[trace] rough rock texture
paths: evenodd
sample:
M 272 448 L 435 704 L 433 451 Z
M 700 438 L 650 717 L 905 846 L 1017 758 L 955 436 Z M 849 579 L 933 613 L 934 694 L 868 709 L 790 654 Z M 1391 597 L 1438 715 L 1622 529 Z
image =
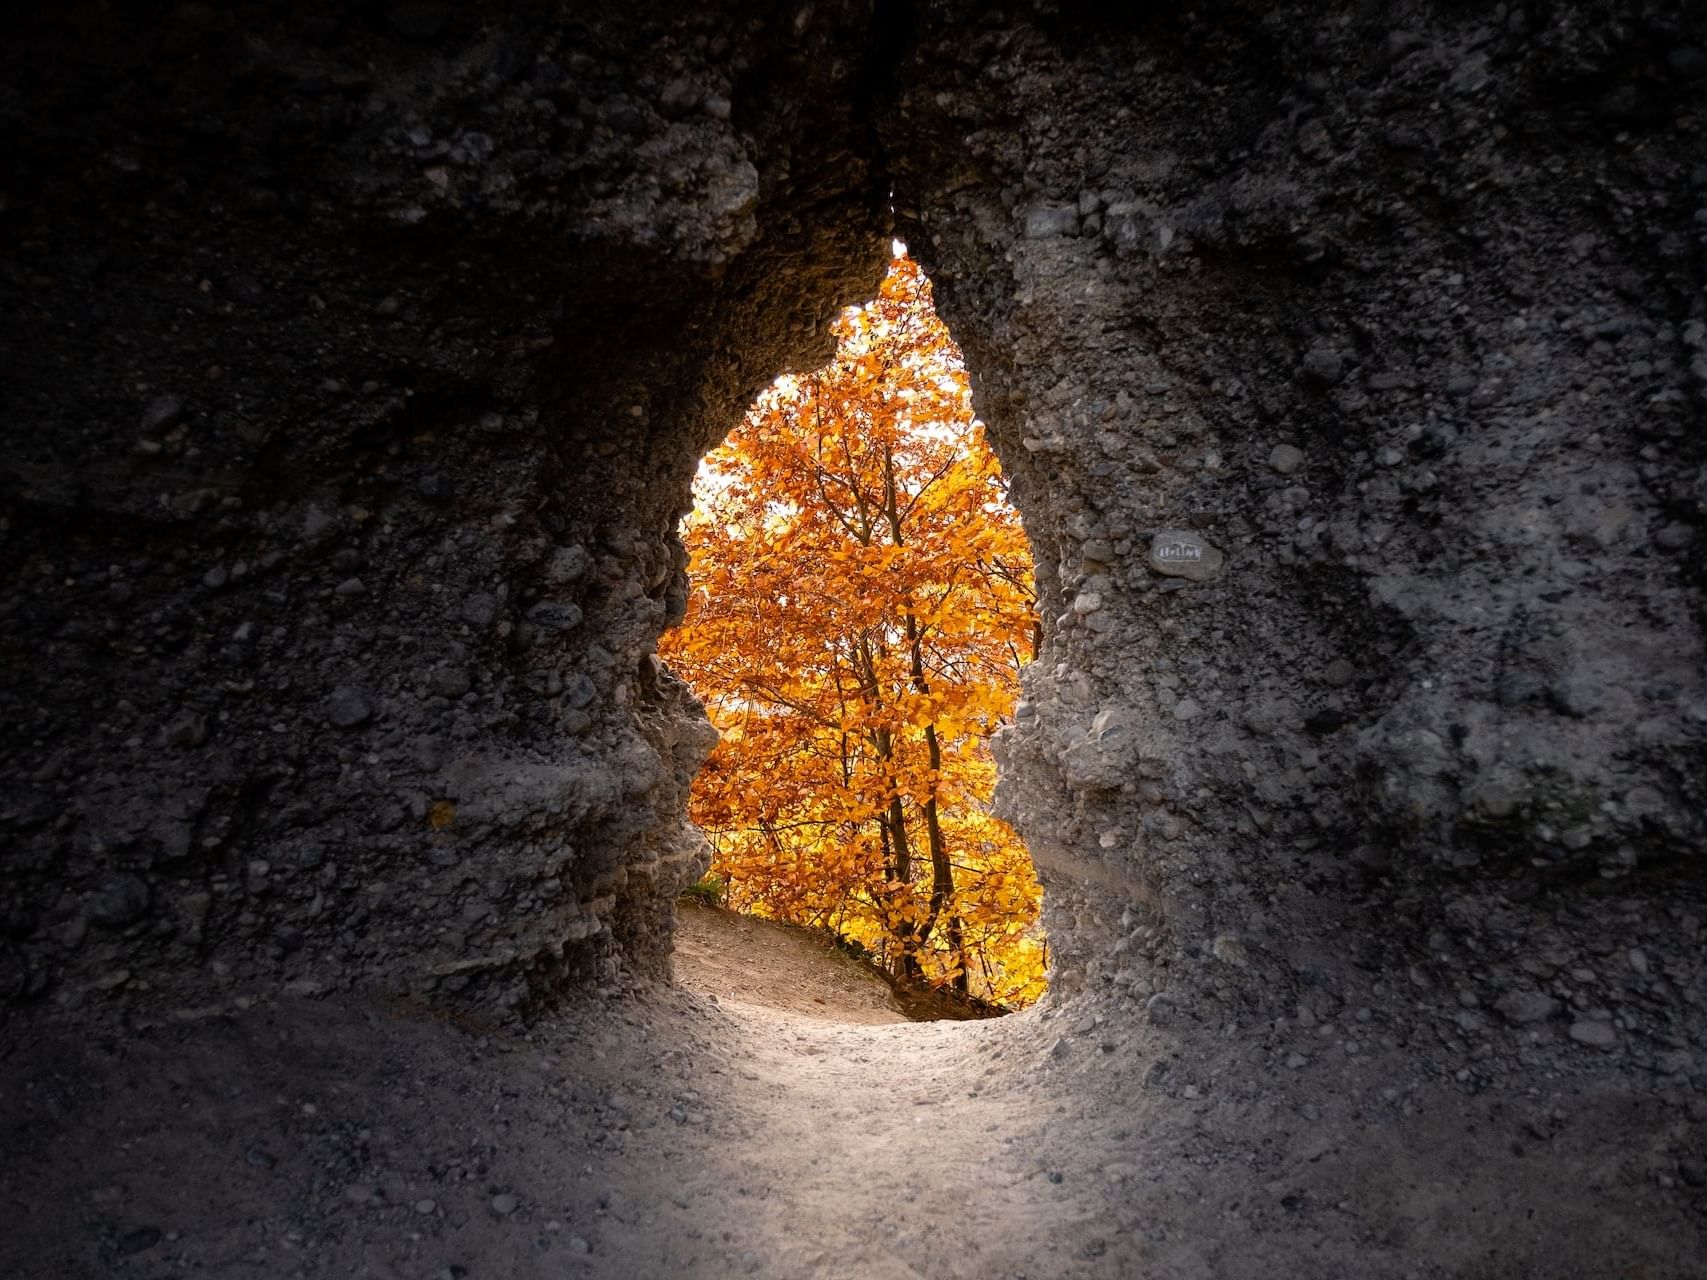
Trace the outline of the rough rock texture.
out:
M 1037 552 L 1046 641 L 1003 749 L 1003 804 L 1043 870 L 1059 1000 L 1181 1046 L 1218 1036 L 1223 1087 L 1275 1091 L 1267 1125 L 1323 1116 L 1345 1143 L 1382 1116 L 1420 1125 L 1573 1075 L 1641 1150 L 1613 1177 L 1554 1147 L 1553 1172 L 1700 1199 L 1663 1169 L 1698 1168 L 1707 1069 L 1702 519 L 1707 510 L 1707 30 L 1684 0 L 1482 6 L 1216 3 L 1126 18 L 1093 4 L 499 5 L 100 6 L 72 1 L 12 19 L 0 61 L 0 473 L 4 478 L 0 835 L 0 999 L 40 1015 L 383 985 L 485 1011 L 529 1012 L 568 986 L 662 967 L 669 894 L 701 856 L 680 812 L 709 731 L 650 647 L 685 599 L 675 524 L 694 461 L 767 377 L 826 355 L 825 320 L 873 290 L 892 228 L 922 258 L 968 360 Z
M 936 276 L 941 309 L 966 351 L 1036 550 L 1048 638 L 1004 746 L 1004 804 L 1044 869 L 1061 980 L 1181 1008 L 1211 1023 L 1260 1011 L 1314 1013 L 1393 1002 L 1445 1029 L 1450 1070 L 1497 1078 L 1563 1035 L 1675 1076 L 1703 1027 L 1702 890 L 1707 728 L 1698 537 L 1707 501 L 1703 249 L 1707 245 L 1706 84 L 1683 7 L 1471 12 L 1413 6 L 1327 18 L 1270 6 L 1227 5 L 1114 30 L 1088 10 L 1017 22 L 970 6 L 931 6 L 884 126 L 908 239 Z
M 124 18 L 76 5 L 45 8 L 8 34 L 4 83 L 4 549 L 4 878 L 0 994 L 7 1002 L 214 985 L 241 991 L 386 983 L 512 1007 L 619 954 L 657 969 L 671 895 L 702 856 L 681 809 L 711 731 L 650 650 L 685 598 L 675 523 L 696 459 L 778 368 L 826 359 L 833 308 L 871 291 L 882 269 L 875 177 L 849 148 L 859 135 L 864 14 L 827 14 L 813 23 L 698 5 L 649 18 L 627 6 L 518 6 L 486 21 L 466 7 L 405 2 L 344 15 L 345 6 L 184 6 Z

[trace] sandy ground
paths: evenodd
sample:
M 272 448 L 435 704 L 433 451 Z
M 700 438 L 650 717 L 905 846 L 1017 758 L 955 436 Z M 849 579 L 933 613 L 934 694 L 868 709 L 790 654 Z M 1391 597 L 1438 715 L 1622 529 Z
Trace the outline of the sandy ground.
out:
M 721 1001 L 750 1005 L 817 1019 L 867 1025 L 908 1022 L 886 983 L 831 944 L 827 935 L 744 915 L 685 899 L 679 906 L 674 971 L 679 985 Z
M 1707 1276 L 1700 1194 L 1655 1182 L 1692 1121 L 1615 1079 L 1583 1078 L 1544 1098 L 1479 1096 L 1411 1084 L 1393 1064 L 1357 1061 L 1266 1075 L 1252 1062 L 1260 1037 L 1170 1035 L 1119 1028 L 1077 1004 L 984 1022 L 903 1022 L 832 963 L 804 983 L 796 969 L 814 950 L 797 939 L 689 917 L 683 944 L 683 985 L 582 1004 L 519 1036 L 352 998 L 280 1001 L 233 1014 L 136 1019 L 127 1038 L 13 1024 L 0 1053 L 0 1276 L 25 1278 L 368 1277 L 378 1280 L 571 1280 L 575 1277 L 1103 1278 L 1171 1280 L 1592 1277 L 1670 1280 Z

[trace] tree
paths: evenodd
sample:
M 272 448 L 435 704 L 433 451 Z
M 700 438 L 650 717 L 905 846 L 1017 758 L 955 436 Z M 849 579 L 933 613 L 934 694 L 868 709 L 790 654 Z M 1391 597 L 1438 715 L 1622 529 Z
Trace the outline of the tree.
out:
M 1012 710 L 1019 666 L 1030 654 L 1035 629 L 1029 555 L 997 465 L 973 413 L 961 356 L 930 304 L 930 285 L 915 263 L 897 255 L 876 301 L 839 317 L 835 362 L 812 375 L 778 379 L 702 471 L 699 506 L 684 527 L 694 585 L 686 621 L 666 637 L 660 652 L 703 696 L 723 738 L 695 785 L 691 812 L 716 849 L 713 871 L 728 881 L 733 906 L 834 931 L 881 957 L 899 979 L 943 985 L 1013 1006 L 1031 1002 L 1043 989 L 1043 945 L 1037 922 L 1041 894 L 1023 845 L 988 809 L 995 774 L 986 739 Z

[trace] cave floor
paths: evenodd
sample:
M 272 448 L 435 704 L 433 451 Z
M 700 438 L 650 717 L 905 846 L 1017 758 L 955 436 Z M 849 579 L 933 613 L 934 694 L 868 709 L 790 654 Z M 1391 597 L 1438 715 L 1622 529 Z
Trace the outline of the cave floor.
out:
M 1219 1083 L 1260 1074 L 1125 1031 L 1067 1004 L 997 1021 L 852 1025 L 660 987 L 572 1007 L 523 1035 L 457 1024 L 412 1007 L 347 997 L 269 1002 L 240 1012 L 133 1021 L 127 1037 L 10 1027 L 1 1064 L 0 1271 L 15 1277 L 367 1277 L 421 1280 L 553 1277 L 1156 1277 L 1634 1275 L 1650 1280 L 1689 1275 L 1702 1238 L 1700 1214 L 1602 1151 L 1631 1150 L 1632 1098 L 1596 1095 L 1592 1079 L 1545 1105 L 1566 1117 L 1551 1144 L 1528 1137 L 1515 1100 L 1417 1093 L 1379 1118 L 1364 1084 L 1320 1071 L 1310 1092 L 1292 1075 L 1252 1094 Z M 1461 1135 L 1494 1126 L 1510 1131 L 1513 1151 L 1468 1163 Z
M 8 1153 L 0 1193 L 24 1228 L 0 1242 L 9 1276 L 147 1275 L 444 1277 L 1121 1275 L 1122 1233 L 1109 1222 L 1101 1178 L 1046 1150 L 1053 1110 L 998 1068 L 1016 1046 L 988 1023 L 845 1024 L 665 989 L 638 1000 L 579 1008 L 517 1040 L 435 1020 L 416 1010 L 337 1001 L 291 1002 L 157 1028 L 127 1046 L 41 1042 L 5 1063 Z

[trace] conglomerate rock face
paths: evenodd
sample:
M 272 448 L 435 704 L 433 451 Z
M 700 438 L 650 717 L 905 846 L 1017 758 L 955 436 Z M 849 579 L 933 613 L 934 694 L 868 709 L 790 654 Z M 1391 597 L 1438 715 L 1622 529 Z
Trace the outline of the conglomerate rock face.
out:
M 696 460 L 778 368 L 824 360 L 834 308 L 873 290 L 882 270 L 882 192 L 858 150 L 866 17 L 854 10 L 799 24 L 736 7 L 479 6 L 401 5 L 176 6 L 125 19 L 94 6 L 46 7 L 9 31 L 5 56 L 5 599 L 4 945 L 0 989 L 6 1000 L 84 1001 L 164 987 L 180 998 L 377 984 L 508 1010 L 572 980 L 599 980 L 615 959 L 662 968 L 673 892 L 703 858 L 682 817 L 686 788 L 713 736 L 702 714 L 650 652 L 685 598 L 676 522 Z
M 1494 1074 L 1566 1034 L 1677 1070 L 1703 1029 L 1702 892 L 1707 703 L 1701 635 L 1707 212 L 1707 90 L 1700 24 L 1679 6 L 1344 10 L 1230 4 L 1111 28 L 1088 7 L 1027 21 L 951 5 L 926 7 L 883 130 L 905 237 L 936 277 L 940 309 L 965 349 L 1036 551 L 1047 639 L 1003 748 L 1003 804 L 1044 870 L 1061 981 L 1144 1001 L 1154 1016 L 1224 1022 L 1264 1008 L 1328 1019 L 1342 1008 L 1413 1010 L 1399 1022 L 1443 1025 L 1453 1065 Z
M 1002 751 L 1002 796 L 1043 871 L 1058 984 L 1150 1018 L 1224 1023 L 1264 1010 L 1314 1022 L 1348 1007 L 1439 1030 L 1443 1071 L 1507 1072 L 1560 1045 L 1687 1077 L 1702 1033 L 1703 588 L 1707 39 L 1689 5 L 1214 5 L 1131 18 L 1091 5 L 447 5 L 411 0 L 362 8 L 176 5 L 127 18 L 104 6 L 43 6 L 15 24 L 3 58 L 4 650 L 0 998 L 63 1005 L 386 985 L 434 999 L 525 1012 L 567 985 L 663 964 L 670 897 L 703 856 L 681 810 L 710 729 L 651 648 L 686 599 L 676 523 L 694 463 L 769 376 L 823 359 L 832 310 L 871 295 L 893 230 L 931 270 L 1035 544 L 1046 642 Z

